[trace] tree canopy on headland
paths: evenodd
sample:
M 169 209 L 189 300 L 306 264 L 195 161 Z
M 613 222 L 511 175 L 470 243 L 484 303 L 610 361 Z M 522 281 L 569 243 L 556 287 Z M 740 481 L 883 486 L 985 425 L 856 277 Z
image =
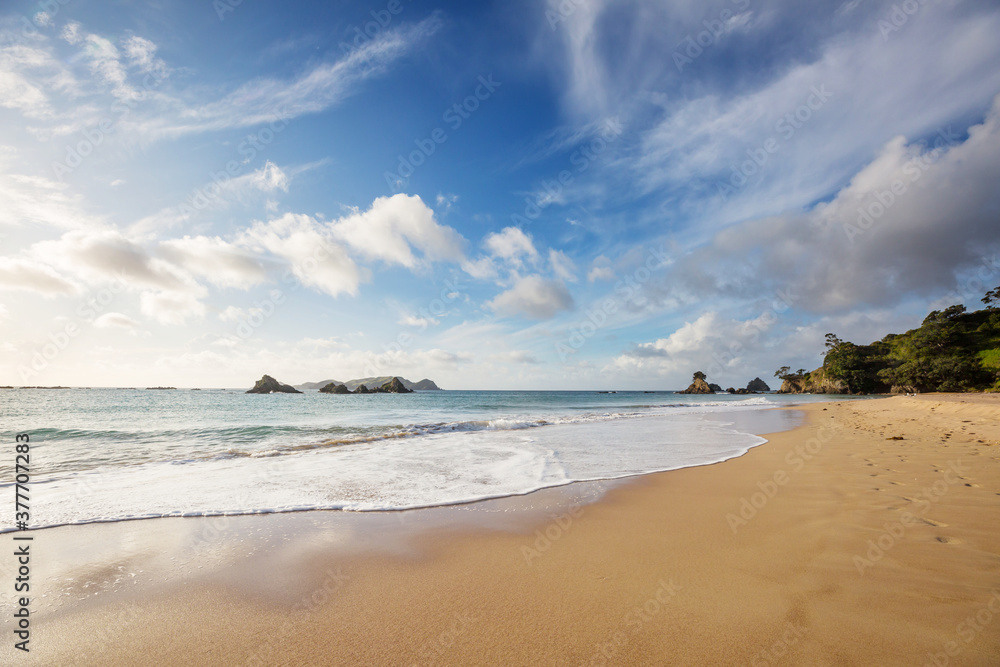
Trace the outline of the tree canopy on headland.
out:
M 788 391 L 816 391 L 816 377 L 821 375 L 825 385 L 835 384 L 851 394 L 940 391 L 945 392 L 1000 391 L 1000 287 L 988 292 L 982 300 L 987 308 L 969 313 L 964 305 L 955 305 L 928 314 L 919 327 L 901 334 L 890 334 L 868 345 L 859 345 L 843 340 L 831 333 L 826 335 L 826 352 L 822 368 L 808 374 L 801 370 L 791 374 L 788 367 L 783 367 L 774 374 L 785 381 Z

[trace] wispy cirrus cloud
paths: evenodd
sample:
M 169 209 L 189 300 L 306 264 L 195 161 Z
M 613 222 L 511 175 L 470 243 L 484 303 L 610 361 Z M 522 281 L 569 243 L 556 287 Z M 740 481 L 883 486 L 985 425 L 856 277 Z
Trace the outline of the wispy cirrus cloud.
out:
M 432 16 L 418 23 L 379 33 L 376 37 L 334 61 L 321 63 L 292 79 L 263 78 L 249 81 L 217 100 L 192 105 L 184 104 L 176 114 L 137 121 L 137 130 L 146 137 L 175 137 L 191 133 L 248 127 L 319 112 L 336 105 L 357 92 L 357 87 L 365 81 L 385 73 L 392 64 L 414 51 L 441 28 L 442 22 L 437 16 Z

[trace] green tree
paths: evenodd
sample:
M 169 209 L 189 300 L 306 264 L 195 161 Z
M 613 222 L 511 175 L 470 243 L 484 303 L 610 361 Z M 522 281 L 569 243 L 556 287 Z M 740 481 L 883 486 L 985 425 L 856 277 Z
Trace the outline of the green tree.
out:
M 703 381 L 707 379 L 707 377 L 705 373 L 699 370 L 700 371 L 696 371 L 693 375 L 693 379 L 696 380 L 703 380 Z
M 992 290 L 987 291 L 985 295 L 982 299 L 982 302 L 987 305 L 987 310 L 997 310 L 1000 303 L 1000 285 Z

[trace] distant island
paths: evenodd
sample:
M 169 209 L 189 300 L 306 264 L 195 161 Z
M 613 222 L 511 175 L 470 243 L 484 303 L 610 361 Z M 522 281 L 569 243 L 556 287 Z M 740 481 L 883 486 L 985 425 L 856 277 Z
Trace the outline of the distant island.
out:
M 245 393 L 252 394 L 264 394 L 281 393 L 298 394 L 303 393 L 302 389 L 309 390 L 318 389 L 319 393 L 334 394 L 364 394 L 387 393 L 402 394 L 416 391 L 441 390 L 433 381 L 426 379 L 413 383 L 396 376 L 391 376 L 353 380 L 343 383 L 332 380 L 321 383 L 305 383 L 296 387 L 282 383 L 268 375 L 264 375 L 260 380 L 256 382 L 254 387 Z
M 364 384 L 359 385 L 353 392 L 345 385 L 332 382 L 320 389 L 320 393 L 335 394 L 358 394 L 391 393 L 400 394 L 413 393 L 413 390 L 406 388 L 399 377 L 393 377 L 391 380 L 380 385 L 370 389 Z
M 380 387 L 386 383 L 391 381 L 397 376 L 378 376 L 351 380 L 344 382 L 332 379 L 316 382 L 309 382 L 293 386 L 297 389 L 302 391 L 319 390 L 331 384 L 344 386 L 351 392 L 356 392 L 361 385 L 368 387 Z M 412 391 L 442 391 L 432 380 L 424 379 L 417 382 L 412 382 L 402 377 L 398 377 L 400 381 L 405 388 Z
M 826 351 L 822 367 L 810 372 L 800 369 L 793 373 L 787 365 L 775 371 L 775 376 L 784 381 L 778 393 L 824 393 L 857 394 L 943 392 L 1000 392 L 1000 287 L 986 293 L 982 300 L 987 308 L 969 313 L 964 305 L 953 305 L 941 311 L 931 311 L 919 327 L 900 334 L 889 334 L 879 341 L 866 345 L 858 345 L 841 339 L 832 333 L 826 334 Z

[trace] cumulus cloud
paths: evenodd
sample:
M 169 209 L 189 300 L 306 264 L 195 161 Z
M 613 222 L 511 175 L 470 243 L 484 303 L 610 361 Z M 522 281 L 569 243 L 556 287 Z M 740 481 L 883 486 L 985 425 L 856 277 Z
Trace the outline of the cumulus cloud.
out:
M 507 227 L 499 232 L 488 235 L 482 244 L 493 257 L 497 257 L 521 267 L 525 258 L 535 261 L 538 257 L 538 253 L 530 236 L 517 227 Z
M 966 141 L 937 139 L 939 146 L 909 143 L 902 136 L 889 141 L 872 162 L 859 171 L 829 202 L 820 204 L 810 211 L 753 220 L 727 228 L 679 261 L 659 290 L 693 299 L 719 295 L 753 297 L 779 290 L 790 291 L 794 307 L 816 312 L 836 312 L 864 306 L 888 306 L 908 296 L 926 297 L 954 287 L 957 271 L 981 269 L 986 280 L 1000 277 L 1000 239 L 997 235 L 997 211 L 1000 207 L 1000 110 L 1000 95 L 982 123 L 969 129 Z
M 380 260 L 388 264 L 397 264 L 413 269 L 434 261 L 460 262 L 464 260 L 465 239 L 456 231 L 450 227 L 438 224 L 433 211 L 417 196 L 398 194 L 391 197 L 378 197 L 368 210 L 342 218 L 330 226 L 334 234 L 366 258 Z M 421 258 L 414 254 L 413 249 L 420 251 Z
M 614 359 L 604 370 L 637 377 L 652 376 L 667 377 L 678 383 L 686 381 L 696 369 L 707 373 L 710 381 L 741 385 L 756 375 L 767 374 L 777 359 L 786 362 L 792 356 L 790 350 L 784 349 L 768 352 L 770 342 L 788 335 L 787 330 L 776 335 L 774 328 L 779 319 L 773 311 L 766 311 L 763 315 L 747 320 L 729 319 L 713 311 L 708 311 L 681 326 L 668 336 L 649 342 L 637 344 Z M 808 349 L 814 354 L 820 349 L 821 335 Z
M 511 289 L 501 293 L 486 305 L 499 315 L 506 316 L 519 316 L 531 319 L 548 319 L 563 311 L 571 310 L 574 306 L 573 298 L 562 282 L 546 279 L 538 275 L 529 275 L 518 280 Z
M 266 222 L 257 222 L 237 240 L 239 245 L 271 253 L 287 262 L 293 275 L 304 285 L 315 288 L 332 296 L 344 293 L 356 296 L 360 282 L 368 274 L 359 268 L 344 248 L 332 236 L 329 229 L 309 216 L 289 213 L 277 219 Z

